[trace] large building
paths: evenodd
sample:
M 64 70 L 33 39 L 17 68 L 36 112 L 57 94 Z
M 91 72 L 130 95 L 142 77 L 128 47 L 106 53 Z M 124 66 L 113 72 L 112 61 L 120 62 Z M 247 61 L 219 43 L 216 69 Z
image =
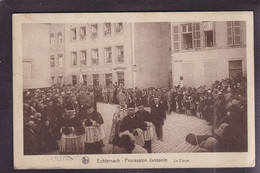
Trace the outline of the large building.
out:
M 70 24 L 23 24 L 23 73 L 24 81 L 31 81 L 26 85 L 31 85 L 32 81 L 41 81 L 46 84 L 75 84 L 83 82 L 88 85 L 98 84 L 105 85 L 109 85 L 113 83 L 124 83 L 126 87 L 166 87 L 178 84 L 180 76 L 184 77 L 183 84 L 186 86 L 192 86 L 197 87 L 201 85 L 210 85 L 216 80 L 238 75 L 246 76 L 246 23 L 241 21 L 228 21 L 218 22 L 200 21 L 202 22 L 162 23 L 92 23 Z
M 224 79 L 232 76 L 234 77 L 238 75 L 246 76 L 247 69 L 246 68 L 246 22 L 241 21 L 211 22 L 195 22 L 171 23 L 171 28 L 172 70 L 173 84 L 177 86 L 180 76 L 184 78 L 183 82 L 184 86 L 190 86 L 197 87 L 201 85 L 205 85 L 210 86 L 214 81 Z
M 51 24 L 50 37 L 51 50 L 49 55 L 50 59 L 51 72 L 50 77 L 53 84 L 57 83 L 64 84 L 76 84 L 82 82 L 88 85 L 98 84 L 105 85 L 110 85 L 113 83 L 124 83 L 126 87 L 168 87 L 171 76 L 171 64 L 170 51 L 171 47 L 170 34 L 170 23 L 83 23 L 81 24 Z

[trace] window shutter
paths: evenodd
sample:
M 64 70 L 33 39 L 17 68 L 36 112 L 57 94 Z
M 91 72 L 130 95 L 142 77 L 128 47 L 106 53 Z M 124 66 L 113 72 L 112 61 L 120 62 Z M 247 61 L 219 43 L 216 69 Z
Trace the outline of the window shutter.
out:
M 240 32 L 241 34 L 240 30 L 241 26 L 240 28 L 240 22 L 238 21 L 233 21 L 233 25 L 234 39 L 234 45 L 239 45 L 241 42 L 241 35 Z
M 179 27 L 177 26 L 173 26 L 173 46 L 174 50 L 180 50 L 180 46 L 179 35 Z
M 201 38 L 200 34 L 201 28 L 200 23 L 193 23 L 193 42 L 194 48 L 200 48 L 201 46 Z
M 227 44 L 229 45 L 233 45 L 233 36 L 232 23 L 233 22 L 229 21 L 227 23 Z

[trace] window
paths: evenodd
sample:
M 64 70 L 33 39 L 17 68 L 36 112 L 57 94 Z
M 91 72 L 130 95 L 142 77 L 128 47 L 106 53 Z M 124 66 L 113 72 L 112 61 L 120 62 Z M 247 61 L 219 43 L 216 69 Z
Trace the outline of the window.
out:
M 86 27 L 80 27 L 80 38 L 81 40 L 85 40 L 86 38 Z
M 55 84 L 55 77 L 53 76 L 51 77 L 52 83 L 53 84 Z
M 50 34 L 50 45 L 54 45 L 54 34 Z
M 76 28 L 72 29 L 71 30 L 71 41 L 76 41 L 77 37 L 76 34 L 77 36 L 76 29 Z
M 55 60 L 54 55 L 51 55 L 50 58 L 50 63 L 51 67 L 54 67 L 55 65 Z
M 71 55 L 72 61 L 72 65 L 75 66 L 77 65 L 77 52 L 72 52 Z
M 193 48 L 192 39 L 192 23 L 188 23 L 190 24 L 186 24 L 182 25 L 182 37 L 183 45 L 182 43 L 183 47 L 182 48 L 186 50 L 192 49 Z
M 92 55 L 92 59 L 91 57 L 92 61 L 92 65 L 98 65 L 99 61 L 98 49 L 92 49 L 92 53 L 91 51 Z
M 91 38 L 93 39 L 98 37 L 98 25 L 97 24 L 93 24 L 92 26 L 91 24 Z
M 115 26 L 115 32 L 117 33 L 121 33 L 123 30 L 123 23 L 116 23 Z
M 117 72 L 118 83 L 120 86 L 120 84 L 124 85 L 124 72 Z
M 230 45 L 240 45 L 241 43 L 241 26 L 240 28 L 241 23 L 238 21 L 228 21 L 227 24 L 227 44 Z
M 93 84 L 94 86 L 98 86 L 99 84 L 99 74 L 93 74 Z
M 111 23 L 105 23 L 104 26 L 104 35 L 106 36 L 111 35 Z
M 205 41 L 204 39 L 205 45 L 205 47 L 213 47 L 214 45 L 214 23 L 212 22 L 203 22 L 203 27 L 204 35 Z
M 213 31 L 204 31 L 205 39 L 205 47 L 213 47 Z
M 116 59 L 118 63 L 124 63 L 124 47 L 122 46 L 116 46 Z
M 62 44 L 62 33 L 60 31 L 58 34 L 58 44 Z
M 62 84 L 63 76 L 58 76 L 58 81 L 57 82 L 58 84 Z
M 112 73 L 108 73 L 110 74 L 105 74 L 106 86 L 111 86 L 112 84 Z
M 189 24 L 183 24 L 182 27 L 182 32 L 185 33 L 191 33 L 192 31 L 192 23 L 187 23 Z
M 234 78 L 238 77 L 242 77 L 242 60 L 236 60 L 232 61 L 229 61 L 229 77 L 234 77 Z
M 104 49 L 105 61 L 106 64 L 111 64 L 112 62 L 112 48 L 110 47 L 108 47 Z
M 77 84 L 77 75 L 72 75 L 72 84 L 75 85 Z
M 201 46 L 201 37 L 200 32 L 201 30 L 200 23 L 190 23 L 181 25 L 182 27 L 182 49 L 189 50 L 195 48 L 200 48 Z
M 63 65 L 63 56 L 64 55 L 60 54 L 58 56 L 58 67 L 62 67 Z
M 87 63 L 86 51 L 80 51 L 81 61 L 81 65 L 86 65 Z
M 201 42 L 200 27 L 200 23 L 193 23 L 193 42 L 194 48 L 200 48 L 201 46 Z
M 183 49 L 187 50 L 192 49 L 193 49 L 192 40 L 192 33 L 187 33 L 189 34 L 184 34 L 182 35 L 183 41 Z
M 86 85 L 87 85 L 87 75 L 85 74 L 82 75 L 83 79 L 83 84 Z
M 179 50 L 180 49 L 179 36 L 179 27 L 177 26 L 173 26 L 173 46 L 174 50 Z

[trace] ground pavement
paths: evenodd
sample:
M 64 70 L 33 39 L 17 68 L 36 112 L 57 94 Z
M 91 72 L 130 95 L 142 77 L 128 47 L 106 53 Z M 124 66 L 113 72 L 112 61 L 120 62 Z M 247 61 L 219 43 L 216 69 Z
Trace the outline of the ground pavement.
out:
M 172 112 L 169 116 L 168 114 L 163 127 L 164 135 L 163 141 L 158 141 L 155 135 L 152 142 L 152 153 L 176 153 L 195 152 L 198 148 L 197 146 L 193 146 L 186 142 L 185 139 L 187 134 L 192 133 L 202 135 L 211 134 L 212 125 L 211 127 L 206 121 L 193 116 L 187 116 L 183 114 L 179 114 Z M 110 153 L 112 149 L 112 145 L 108 144 L 108 140 L 112 123 L 113 113 L 115 112 L 117 105 L 113 105 L 104 103 L 98 103 L 97 109 L 101 114 L 105 122 L 103 126 L 106 136 L 104 140 L 105 145 L 106 145 L 103 149 L 104 153 Z M 146 108 L 147 110 L 150 108 Z
M 152 141 L 152 153 L 178 153 L 195 152 L 198 150 L 198 146 L 193 146 L 185 141 L 186 136 L 190 133 L 202 135 L 211 134 L 212 125 L 210 127 L 206 121 L 193 116 L 187 116 L 183 114 L 179 114 L 172 112 L 169 116 L 168 114 L 163 127 L 164 136 L 163 141 L 158 141 L 154 130 L 154 137 Z M 104 120 L 103 128 L 106 136 L 104 140 L 105 147 L 101 148 L 106 155 L 107 154 L 111 153 L 112 149 L 112 145 L 108 143 L 111 127 L 112 123 L 113 115 L 118 105 L 115 105 L 103 103 L 97 103 L 97 109 L 101 114 Z M 60 150 L 58 150 L 47 154 L 58 154 Z M 149 108 L 145 108 L 145 109 L 149 111 Z

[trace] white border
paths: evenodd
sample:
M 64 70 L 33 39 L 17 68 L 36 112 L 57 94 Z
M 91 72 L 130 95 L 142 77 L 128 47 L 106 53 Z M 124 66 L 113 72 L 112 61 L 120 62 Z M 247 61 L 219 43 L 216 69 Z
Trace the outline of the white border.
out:
M 254 56 L 253 25 L 253 12 L 183 12 L 173 13 L 169 12 L 161 13 L 154 13 L 148 12 L 146 13 L 86 13 L 68 14 L 70 13 L 40 14 L 14 14 L 13 17 L 13 104 L 14 120 L 13 124 L 14 138 L 14 167 L 17 169 L 58 169 L 62 168 L 67 169 L 82 169 L 105 168 L 191 168 L 230 167 L 255 167 L 255 128 L 254 75 Z M 112 154 L 106 155 L 88 155 L 91 161 L 87 164 L 82 164 L 81 160 L 83 155 L 72 155 L 68 156 L 64 155 L 26 156 L 23 155 L 23 105 L 22 92 L 23 88 L 22 67 L 22 23 L 79 23 L 86 22 L 90 23 L 117 22 L 172 22 L 195 21 L 227 21 L 229 20 L 241 20 L 246 21 L 247 51 L 247 64 L 248 96 L 248 152 L 242 153 L 172 153 L 150 154 L 126 154 L 116 155 Z M 167 162 L 155 163 L 157 162 L 135 163 L 124 162 L 118 163 L 97 163 L 97 159 L 118 159 L 123 160 L 126 158 L 131 159 L 138 159 L 142 158 L 146 159 L 155 158 L 159 159 L 166 158 Z M 173 162 L 180 159 L 189 160 L 189 163 L 181 162 Z

